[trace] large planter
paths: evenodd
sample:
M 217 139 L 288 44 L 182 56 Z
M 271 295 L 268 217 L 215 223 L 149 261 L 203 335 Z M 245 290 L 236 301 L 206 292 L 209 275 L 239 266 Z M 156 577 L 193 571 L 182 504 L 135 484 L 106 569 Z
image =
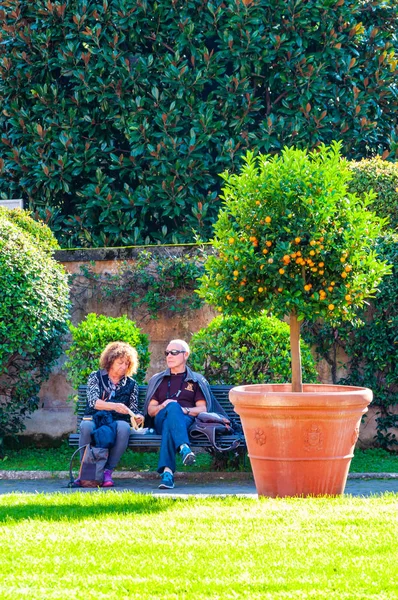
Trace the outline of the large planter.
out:
M 358 437 L 361 418 L 372 399 L 372 390 L 365 388 L 330 385 L 304 384 L 302 393 L 292 393 L 290 384 L 264 384 L 234 387 L 230 392 L 230 401 L 241 418 L 258 495 L 276 497 L 303 495 L 338 495 L 343 493 L 356 441 Z

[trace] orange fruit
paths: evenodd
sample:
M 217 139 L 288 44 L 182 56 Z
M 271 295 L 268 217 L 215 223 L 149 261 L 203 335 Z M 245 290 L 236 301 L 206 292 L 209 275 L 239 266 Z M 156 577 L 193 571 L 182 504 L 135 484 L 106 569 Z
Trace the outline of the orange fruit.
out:
M 299 242 L 300 244 L 301 238 L 300 237 L 296 237 L 294 241 L 298 244 Z
M 264 291 L 263 287 L 259 287 L 258 289 L 258 293 L 259 291 L 260 293 Z
M 238 302 L 243 302 L 244 301 L 244 297 L 240 296 L 239 296 L 238 300 L 240 301 Z
M 265 219 L 266 224 L 267 223 L 270 223 L 271 221 L 271 217 L 267 216 Z
M 280 287 L 278 288 L 277 289 L 278 292 L 282 292 L 283 290 L 284 289 Z
M 344 280 L 347 276 L 347 273 L 344 271 L 341 275 L 341 276 Z
M 345 267 L 345 271 L 348 272 L 349 272 L 353 269 L 352 268 L 350 265 L 346 265 Z
M 233 273 L 233 274 L 236 278 L 239 274 L 239 271 L 238 270 L 234 270 Z
M 340 262 L 344 263 L 346 260 L 345 256 L 343 256 L 340 258 Z
M 333 311 L 335 307 L 334 306 L 333 304 L 329 304 L 328 307 L 329 311 Z
M 268 249 L 264 248 L 262 252 L 264 253 L 262 254 L 267 254 L 268 253 Z
M 260 205 L 260 201 L 257 200 L 256 203 L 257 207 L 258 206 Z
M 279 272 L 282 276 L 285 272 L 286 271 L 282 268 L 281 269 L 280 267 Z
M 351 297 L 348 293 L 345 297 L 345 299 L 348 303 L 349 302 L 351 301 Z
M 272 242 L 270 241 L 266 241 L 266 246 L 271 247 L 272 246 Z

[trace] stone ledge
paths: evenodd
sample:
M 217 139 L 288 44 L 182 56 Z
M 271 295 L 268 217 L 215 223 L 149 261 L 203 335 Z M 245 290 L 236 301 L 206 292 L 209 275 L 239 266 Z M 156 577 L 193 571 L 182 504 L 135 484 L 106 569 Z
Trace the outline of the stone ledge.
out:
M 175 472 L 175 478 L 193 481 L 220 481 L 224 480 L 231 481 L 249 481 L 253 480 L 252 473 L 246 472 Z M 0 470 L 0 480 L 35 480 L 57 478 L 62 479 L 69 478 L 69 471 L 54 471 Z M 149 480 L 158 479 L 159 476 L 157 472 L 141 471 L 143 472 L 129 471 L 116 471 L 112 474 L 114 479 L 124 479 Z M 398 473 L 348 473 L 348 479 L 398 479 Z
M 65 249 L 54 251 L 54 258 L 61 263 L 72 262 L 107 261 L 136 259 L 143 251 L 147 251 L 156 256 L 165 256 L 172 255 L 174 256 L 195 255 L 203 245 L 209 245 L 209 243 L 198 244 L 192 243 L 193 244 L 170 245 L 160 245 L 138 246 L 107 248 L 87 248 Z

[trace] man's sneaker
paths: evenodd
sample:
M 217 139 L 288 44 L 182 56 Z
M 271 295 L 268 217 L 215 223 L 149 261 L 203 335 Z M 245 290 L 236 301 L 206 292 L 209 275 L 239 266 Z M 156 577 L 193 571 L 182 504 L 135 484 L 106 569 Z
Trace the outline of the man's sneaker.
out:
M 112 470 L 107 469 L 105 470 L 104 471 L 104 478 L 103 482 L 102 487 L 112 487 L 114 486 L 114 482 L 112 479 Z
M 172 474 L 168 471 L 164 471 L 162 474 L 161 478 L 161 482 L 159 486 L 159 489 L 173 489 L 174 487 L 174 478 Z
M 73 482 L 71 486 L 70 484 L 69 487 L 81 487 L 81 482 L 80 478 L 76 478 Z
M 196 460 L 196 459 L 195 455 L 187 444 L 183 444 L 181 447 L 180 452 L 180 456 L 182 457 L 182 461 L 185 467 L 186 466 L 187 466 L 195 464 Z

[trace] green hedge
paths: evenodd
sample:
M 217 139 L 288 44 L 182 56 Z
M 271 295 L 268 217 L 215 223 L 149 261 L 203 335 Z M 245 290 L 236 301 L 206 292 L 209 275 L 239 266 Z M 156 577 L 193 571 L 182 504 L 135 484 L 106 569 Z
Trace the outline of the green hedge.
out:
M 138 383 L 143 383 L 150 360 L 149 339 L 147 335 L 142 333 L 139 327 L 125 315 L 116 318 L 90 313 L 76 327 L 69 323 L 69 328 L 72 335 L 72 343 L 66 352 L 68 359 L 64 366 L 68 378 L 75 390 L 82 384 L 86 384 L 90 373 L 99 368 L 99 359 L 102 352 L 108 343 L 119 341 L 125 342 L 136 348 L 139 359 L 139 368 L 137 374 L 133 375 Z
M 68 315 L 69 297 L 67 278 L 62 266 L 54 260 L 50 254 L 56 243 L 50 231 L 32 220 L 23 211 L 9 211 L 0 207 L 0 409 L 0 447 L 6 435 L 14 435 L 24 429 L 24 418 L 38 407 L 38 392 L 41 384 L 49 375 L 62 350 L 61 344 L 63 335 L 67 330 L 66 321 Z
M 10 0 L 2 3 L 0 13 L 0 93 L 2 104 L 0 116 L 0 193 L 6 197 L 23 197 L 29 207 L 49 224 L 64 247 L 126 245 L 147 242 L 191 242 L 194 232 L 207 240 L 219 208 L 220 171 L 233 170 L 248 148 L 274 153 L 287 144 L 310 148 L 341 138 L 345 155 L 354 160 L 376 153 L 393 156 L 397 150 L 396 45 L 397 5 L 380 0 L 286 2 L 282 0 L 149 1 L 121 0 L 53 2 L 45 0 Z
M 228 384 L 232 385 L 255 383 L 285 383 L 291 380 L 290 330 L 287 324 L 274 317 L 263 316 L 249 319 L 236 316 L 228 317 L 219 315 L 209 325 L 193 335 L 190 343 L 191 349 L 190 364 L 192 368 L 204 374 L 211 384 Z M 303 373 L 303 380 L 307 383 L 317 382 L 318 378 L 314 359 L 307 345 L 303 341 L 301 345 Z
M 349 184 L 350 191 L 362 195 L 371 188 L 378 195 L 370 208 L 380 216 L 389 218 L 389 227 L 396 229 L 398 226 L 398 163 L 394 163 L 383 160 L 378 156 L 370 159 L 363 159 L 360 161 L 352 161 L 348 163 L 353 175 L 353 179 Z

